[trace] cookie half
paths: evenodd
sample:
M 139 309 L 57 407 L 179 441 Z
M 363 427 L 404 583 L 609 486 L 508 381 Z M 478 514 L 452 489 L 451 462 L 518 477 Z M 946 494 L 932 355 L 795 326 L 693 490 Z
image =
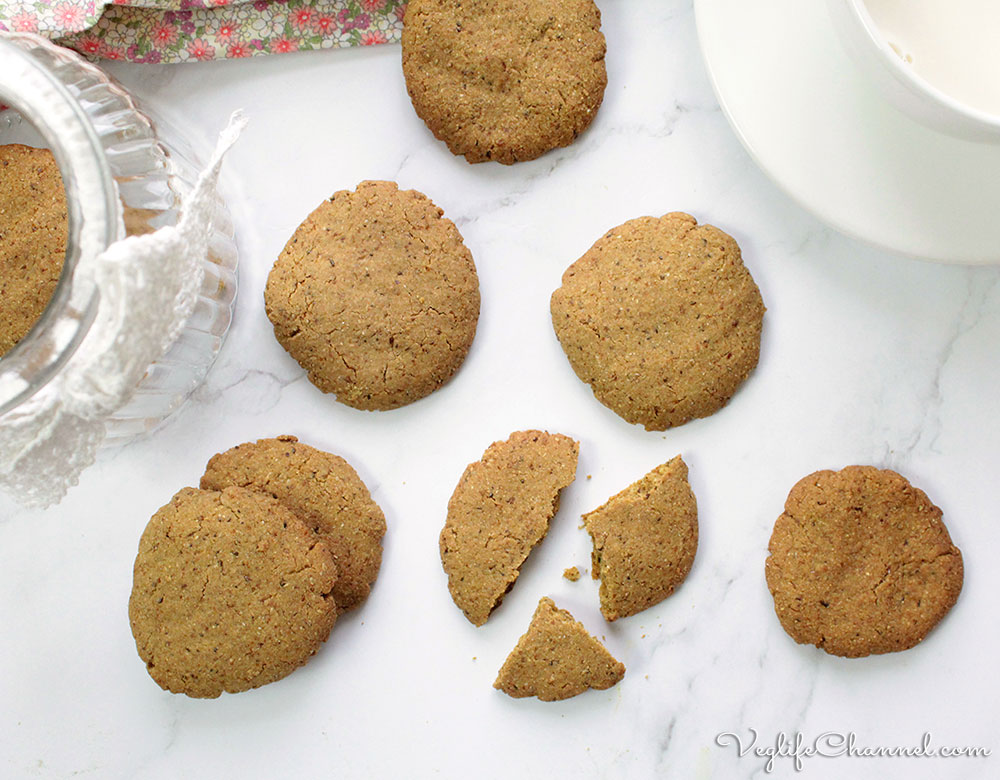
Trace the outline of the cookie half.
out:
M 268 495 L 239 488 L 228 488 L 221 492 L 184 488 L 152 517 L 140 539 L 128 615 L 138 651 L 151 677 L 165 690 L 201 698 L 217 698 L 223 691 L 236 693 L 279 680 L 306 662 L 327 638 L 338 614 L 331 594 L 336 578 L 335 567 L 325 544 L 290 511 Z
M 644 425 L 647 430 L 663 430 L 713 413 L 726 404 L 758 363 L 764 308 L 760 292 L 743 263 L 738 245 L 729 235 L 684 213 L 670 213 L 660 218 L 642 217 L 610 230 L 563 273 L 562 286 L 551 295 L 551 313 L 554 330 L 576 375 L 591 386 L 596 398 L 627 421 Z
M 547 534 L 550 520 L 557 511 L 560 491 L 572 482 L 575 476 L 579 444 L 568 437 L 535 430 L 513 433 L 506 441 L 496 442 L 487 449 L 481 460 L 466 468 L 449 502 L 446 523 L 439 537 L 440 554 L 452 599 L 474 625 L 483 625 L 514 584 L 529 553 Z
M 813 644 L 836 656 L 855 657 L 905 650 L 919 643 L 955 604 L 962 586 L 964 572 L 961 552 L 952 543 L 940 511 L 924 493 L 895 472 L 867 466 L 851 466 L 839 471 L 818 471 L 800 480 L 792 489 L 771 536 L 765 574 L 779 620 L 787 633 L 797 642 Z
M 658 603 L 673 593 L 675 589 L 688 575 L 694 560 L 698 539 L 697 504 L 688 482 L 688 469 L 681 457 L 677 456 L 608 500 L 603 506 L 582 516 L 584 524 L 593 539 L 592 577 L 601 580 L 599 594 L 602 614 L 609 621 L 633 615 Z
M 0 356 L 20 342 L 42 315 L 56 288 L 64 263 L 68 233 L 68 214 L 63 181 L 57 164 L 51 151 L 18 144 L 0 145 L 0 304 Z
M 454 224 L 426 196 L 413 190 L 400 191 L 393 182 L 365 181 L 352 191 L 340 191 L 319 206 L 297 229 L 270 271 L 265 291 L 265 308 L 278 341 L 307 372 L 311 382 L 324 392 L 333 393 L 341 403 L 363 410 L 385 410 L 399 407 L 425 397 L 448 381 L 462 364 L 474 338 L 480 309 L 478 278 L 473 260 Z
M 625 675 L 625 666 L 614 658 L 568 611 L 557 608 L 552 600 L 546 597 L 540 600 L 527 631 L 519 640 L 499 671 L 494 687 L 515 698 L 535 696 L 544 701 L 552 701 L 570 698 L 590 689 L 607 689 L 618 683 Z
M 382 554 L 382 539 L 386 530 L 385 516 L 352 466 L 342 458 L 301 443 L 293 436 L 282 436 L 238 445 L 210 459 L 200 483 L 201 489 L 220 490 L 233 485 L 267 493 L 288 508 L 323 540 L 333 557 L 338 577 L 332 592 L 340 612 L 351 609 L 366 599 L 379 571 Z
M 600 30 L 600 11 L 591 0 L 409 0 L 402 37 L 402 65 L 408 91 L 416 113 L 440 141 L 472 163 L 491 160 L 506 164 L 533 159 L 553 148 L 567 146 L 591 123 L 602 101 L 607 81 L 605 64 L 606 42 Z

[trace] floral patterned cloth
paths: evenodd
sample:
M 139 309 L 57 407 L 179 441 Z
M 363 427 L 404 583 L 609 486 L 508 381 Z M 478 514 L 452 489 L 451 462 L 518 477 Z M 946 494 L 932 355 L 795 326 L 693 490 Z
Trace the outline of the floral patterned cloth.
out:
M 400 39 L 406 0 L 0 0 L 0 30 L 40 33 L 93 59 L 125 60 L 138 63 L 166 63 L 187 62 L 336 47 L 379 44 Z

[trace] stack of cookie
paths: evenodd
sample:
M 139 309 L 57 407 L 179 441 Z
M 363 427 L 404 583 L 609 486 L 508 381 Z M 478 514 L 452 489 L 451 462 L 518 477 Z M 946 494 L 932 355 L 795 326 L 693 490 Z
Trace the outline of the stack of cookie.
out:
M 278 680 L 306 662 L 326 640 L 339 614 L 359 606 L 367 597 L 380 568 L 385 517 L 352 467 L 344 459 L 301 443 L 291 435 L 237 446 L 211 459 L 198 489 L 184 488 L 153 516 L 140 540 L 129 607 L 130 621 L 139 654 L 153 679 L 166 690 L 204 699 L 246 690 Z

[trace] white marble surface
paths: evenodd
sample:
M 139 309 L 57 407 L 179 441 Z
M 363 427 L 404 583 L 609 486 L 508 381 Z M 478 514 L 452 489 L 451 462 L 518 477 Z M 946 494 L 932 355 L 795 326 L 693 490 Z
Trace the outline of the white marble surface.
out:
M 3 502 L 0 524 L 0 773 L 3 777 L 536 777 L 765 777 L 764 760 L 716 744 L 720 732 L 759 733 L 758 747 L 800 733 L 807 744 L 824 732 L 855 733 L 859 747 L 916 747 L 927 732 L 936 746 L 981 746 L 996 750 L 997 676 L 997 471 L 1000 466 L 1000 271 L 924 264 L 873 250 L 835 234 L 793 204 L 751 163 L 717 108 L 698 53 L 690 0 L 602 0 L 610 85 L 595 123 L 573 146 L 513 167 L 467 165 L 433 139 L 409 107 L 395 46 L 179 67 L 116 66 L 113 73 L 139 96 L 207 139 L 240 107 L 253 123 L 227 162 L 228 188 L 242 247 L 240 299 L 231 335 L 203 390 L 155 436 L 102 456 L 60 506 L 33 512 Z M 287 432 L 349 458 L 369 485 L 389 520 L 382 573 L 366 606 L 340 621 L 326 646 L 304 669 L 260 690 L 203 702 L 162 692 L 147 676 L 130 637 L 126 608 L 137 541 L 148 517 L 182 486 L 196 483 L 209 455 L 244 440 Z M 377 414 L 352 411 L 318 392 L 274 340 L 261 303 L 265 274 L 294 227 L 323 197 L 366 178 L 390 178 L 428 193 L 460 227 L 479 267 L 483 300 L 479 331 L 467 361 L 450 385 L 408 408 Z M 729 405 L 713 417 L 661 434 L 630 426 L 599 404 L 571 372 L 550 327 L 547 302 L 564 269 L 607 229 L 629 218 L 682 209 L 735 235 L 768 305 L 760 366 Z M 814 469 L 866 463 L 897 469 L 931 494 L 965 556 L 966 585 L 955 609 L 922 645 L 904 653 L 847 661 L 795 643 L 780 628 L 762 575 L 767 541 L 790 485 Z M 579 479 L 567 489 L 551 530 L 488 625 L 475 629 L 450 602 L 436 547 L 448 499 L 463 468 L 494 440 L 528 426 L 563 432 L 581 440 Z M 563 580 L 565 566 L 589 567 L 589 541 L 578 516 L 678 452 L 687 460 L 700 511 L 701 542 L 691 576 L 673 597 L 644 613 L 608 626 L 599 615 L 596 582 Z M 490 686 L 542 594 L 571 610 L 629 669 L 620 686 L 559 703 L 508 699 Z M 805 758 L 805 777 L 997 777 L 999 756 L 984 758 Z M 792 759 L 777 758 L 773 776 L 793 775 Z

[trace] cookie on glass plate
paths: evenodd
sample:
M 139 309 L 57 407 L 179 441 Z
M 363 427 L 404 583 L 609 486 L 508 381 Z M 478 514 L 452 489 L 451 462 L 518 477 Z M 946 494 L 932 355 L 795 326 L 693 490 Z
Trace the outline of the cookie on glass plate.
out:
M 0 355 L 5 354 L 25 336 L 43 313 L 56 288 L 64 262 L 68 233 L 68 212 L 62 178 L 53 154 L 48 150 L 17 144 L 0 145 L 0 304 Z

